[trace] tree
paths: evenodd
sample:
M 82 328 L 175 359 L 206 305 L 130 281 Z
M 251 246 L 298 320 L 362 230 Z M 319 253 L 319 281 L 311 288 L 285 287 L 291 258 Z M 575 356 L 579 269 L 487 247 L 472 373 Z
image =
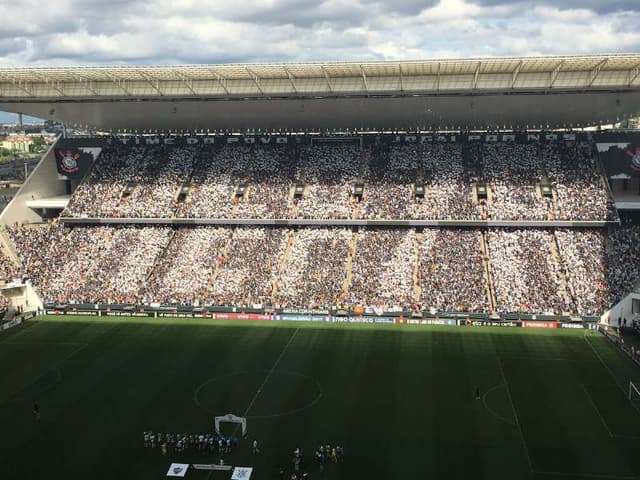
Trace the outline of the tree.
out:
M 37 152 L 42 151 L 46 149 L 47 143 L 43 137 L 41 136 L 35 136 L 37 137 L 33 137 L 33 140 L 32 151 Z

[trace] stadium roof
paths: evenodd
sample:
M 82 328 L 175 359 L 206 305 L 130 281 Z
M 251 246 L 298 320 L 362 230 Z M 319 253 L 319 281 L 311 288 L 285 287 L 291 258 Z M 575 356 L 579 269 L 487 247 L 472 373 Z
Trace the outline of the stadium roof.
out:
M 534 128 L 577 127 L 610 123 L 640 114 L 640 54 L 582 56 L 455 59 L 415 61 L 347 62 L 165 66 L 145 66 L 10 68 L 0 69 L 0 109 L 69 124 L 109 130 L 179 130 L 202 129 L 242 130 L 317 129 L 391 129 L 410 128 L 439 129 Z
M 346 62 L 167 66 L 52 67 L 48 68 L 0 68 L 0 99 L 20 99 L 110 97 L 135 97 L 252 96 L 262 97 L 288 95 L 330 94 L 368 94 L 414 92 L 429 92 L 538 89 L 586 89 L 608 87 L 628 88 L 640 86 L 640 54 L 619 55 L 460 59 L 416 61 Z

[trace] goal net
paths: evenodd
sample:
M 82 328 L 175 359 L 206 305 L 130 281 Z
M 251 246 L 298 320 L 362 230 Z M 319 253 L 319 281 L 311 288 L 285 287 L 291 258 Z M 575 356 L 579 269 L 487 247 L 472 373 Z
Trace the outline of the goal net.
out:
M 247 426 L 246 417 L 241 417 L 231 414 L 227 414 L 222 416 L 216 416 L 214 420 L 214 429 L 216 433 L 220 434 L 221 432 L 220 428 L 222 423 L 233 423 L 238 425 L 242 430 L 242 436 L 245 437 L 247 433 Z
M 631 380 L 629 383 L 629 391 L 628 396 L 630 401 L 635 404 L 640 404 L 640 385 L 634 384 Z

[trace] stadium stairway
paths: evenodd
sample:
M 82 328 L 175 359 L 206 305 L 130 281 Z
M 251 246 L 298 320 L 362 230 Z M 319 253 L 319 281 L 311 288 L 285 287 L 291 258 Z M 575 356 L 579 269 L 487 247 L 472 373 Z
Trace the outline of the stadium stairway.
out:
M 220 255 L 221 255 L 222 258 L 226 258 L 232 238 L 233 233 L 230 233 L 228 237 L 224 247 Z M 220 264 L 216 259 L 216 264 L 211 279 L 211 284 L 215 284 L 216 279 L 220 269 Z
M 20 260 L 14 245 L 9 236 L 5 226 L 0 226 L 0 243 L 2 247 L 2 251 L 6 254 L 17 267 L 21 266 Z
M 576 298 L 573 292 L 569 287 L 567 276 L 567 267 L 561 254 L 561 251 L 555 229 L 553 232 L 553 241 L 551 247 L 552 254 L 555 261 L 559 264 L 560 268 L 560 278 L 562 287 L 564 291 L 571 301 L 571 303 L 574 307 L 574 312 L 570 313 L 575 314 L 577 309 L 578 303 Z
M 351 284 L 353 275 L 352 272 L 353 259 L 355 255 L 357 247 L 357 240 L 358 232 L 353 230 L 350 241 L 349 248 L 349 253 L 347 258 L 345 267 L 346 271 L 345 279 L 343 285 L 343 296 L 346 297 L 350 289 Z
M 165 257 L 169 248 L 172 244 L 176 235 L 176 230 L 172 229 L 169 240 L 165 246 L 161 253 L 155 260 L 152 267 L 146 277 L 147 284 L 153 277 L 155 273 L 158 266 Z
M 495 312 L 497 303 L 495 297 L 495 293 L 493 289 L 493 285 L 491 275 L 491 268 L 489 260 L 489 249 L 487 240 L 485 232 L 480 232 L 480 246 L 482 253 L 483 264 L 484 268 L 485 286 L 487 296 L 489 301 L 490 307 L 492 312 Z
M 414 257 L 413 280 L 413 297 L 416 302 L 419 303 L 421 298 L 420 271 L 420 252 L 424 242 L 424 238 L 422 232 L 416 232 L 416 237 Z
M 285 249 L 278 262 L 277 271 L 273 276 L 271 284 L 272 285 L 271 294 L 272 304 L 277 304 L 277 298 L 279 291 L 281 276 L 291 256 L 291 254 L 297 233 L 294 229 L 288 233 L 286 242 L 287 242 Z
M 576 305 L 576 301 L 571 292 L 568 286 L 567 276 L 564 264 L 561 257 L 560 252 L 557 241 L 557 238 L 554 230 L 553 239 L 550 244 L 550 249 L 552 257 L 558 266 L 559 275 L 560 283 L 560 289 L 564 296 L 571 299 L 571 303 L 574 307 Z M 565 313 L 576 313 L 574 312 L 562 312 Z

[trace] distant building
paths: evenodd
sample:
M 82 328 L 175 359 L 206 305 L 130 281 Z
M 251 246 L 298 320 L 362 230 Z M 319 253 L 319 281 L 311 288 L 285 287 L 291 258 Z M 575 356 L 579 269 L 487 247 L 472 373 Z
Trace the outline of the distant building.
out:
M 31 151 L 33 146 L 34 142 L 33 138 L 26 136 L 9 136 L 4 139 L 0 145 L 3 148 L 13 151 L 25 152 L 27 153 Z

